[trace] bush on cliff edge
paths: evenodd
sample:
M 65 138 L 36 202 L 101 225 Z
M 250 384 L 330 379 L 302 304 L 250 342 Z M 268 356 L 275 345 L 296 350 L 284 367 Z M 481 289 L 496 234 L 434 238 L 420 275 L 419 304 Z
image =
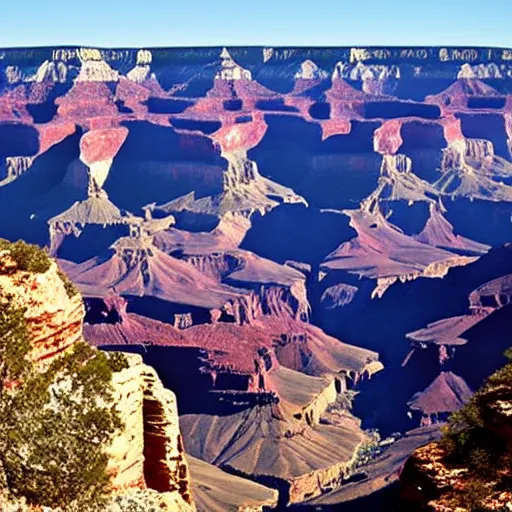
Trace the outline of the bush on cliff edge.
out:
M 39 273 L 43 273 L 49 270 L 51 263 L 51 259 L 45 251 L 36 245 L 29 244 L 21 240 L 13 243 L 3 239 L 0 239 L 0 250 L 9 250 L 11 256 L 16 263 L 18 270 Z
M 118 361 L 111 361 L 105 354 L 82 343 L 77 344 L 73 351 L 57 359 L 44 371 L 37 371 L 29 359 L 30 341 L 23 310 L 13 306 L 9 298 L 0 296 L 0 367 L 1 371 L 0 392 L 0 463 L 3 493 L 16 498 L 25 498 L 29 504 L 84 512 L 105 510 L 104 504 L 109 492 L 108 459 L 104 449 L 122 425 L 114 408 L 111 383 L 113 365 L 119 366 Z
M 492 411 L 499 401 L 506 405 L 512 401 L 512 348 L 504 353 L 509 362 L 490 376 L 482 387 L 463 408 L 451 416 L 443 432 L 441 446 L 445 451 L 449 461 L 469 468 L 470 484 L 465 486 L 463 492 L 457 494 L 453 506 L 461 506 L 473 511 L 485 511 L 482 503 L 489 494 L 490 489 L 501 488 L 508 491 L 512 486 L 512 453 L 510 449 L 512 445 L 509 436 L 512 424 L 492 424 L 495 419 Z

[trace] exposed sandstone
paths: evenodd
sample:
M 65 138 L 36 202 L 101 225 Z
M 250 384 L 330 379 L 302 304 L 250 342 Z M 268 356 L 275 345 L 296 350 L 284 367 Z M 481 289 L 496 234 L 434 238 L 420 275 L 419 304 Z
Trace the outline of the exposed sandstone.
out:
M 461 67 L 459 72 L 457 76 L 458 79 L 502 79 L 503 77 L 502 71 L 501 71 L 499 66 L 494 63 L 473 65 L 466 63 L 461 66 Z
M 223 390 L 223 380 L 232 378 L 236 379 L 235 390 L 252 393 L 271 393 L 292 390 L 291 382 L 297 380 L 305 385 L 305 396 L 297 403 L 295 398 L 291 400 L 293 413 L 300 412 L 312 402 L 316 402 L 316 395 L 329 387 L 331 393 L 334 384 L 338 392 L 382 370 L 382 366 L 375 353 L 344 344 L 322 332 L 318 327 L 290 318 L 289 314 L 278 316 L 267 315 L 241 325 L 219 321 L 219 315 L 212 311 L 211 324 L 188 325 L 191 319 L 179 314 L 174 326 L 135 314 L 126 312 L 126 303 L 118 298 L 108 296 L 103 299 L 105 306 L 100 314 L 108 321 L 85 325 L 86 340 L 97 345 L 136 345 L 142 343 L 147 347 L 155 346 L 168 348 L 170 355 L 173 349 L 188 348 L 201 350 L 196 363 L 199 371 L 210 376 L 211 390 Z M 316 380 L 295 372 L 301 372 L 322 378 Z M 279 368 L 279 364 L 296 371 L 291 373 Z M 312 391 L 306 391 L 314 382 L 318 383 Z M 329 400 L 321 402 L 328 405 Z M 331 376 L 325 381 L 326 374 Z
M 322 495 L 307 501 L 307 506 L 314 507 L 335 507 L 345 503 L 356 503 L 356 499 L 363 499 L 371 494 L 386 489 L 389 485 L 398 483 L 401 471 L 411 452 L 417 448 L 439 437 L 437 427 L 423 427 L 408 432 L 401 438 L 390 445 L 384 447 L 383 453 L 367 464 L 357 469 L 358 473 L 361 478 L 356 481 L 346 483 L 327 492 Z M 396 503 L 386 504 L 382 506 L 394 507 Z
M 289 483 L 289 503 L 300 502 L 307 498 L 319 495 L 327 487 L 338 484 L 348 476 L 358 448 L 365 441 L 366 436 L 358 427 L 357 421 L 350 415 L 338 417 L 336 423 L 326 425 L 322 424 L 311 427 L 303 421 L 284 418 L 279 411 L 279 406 L 268 405 L 249 409 L 241 413 L 228 416 L 184 415 L 181 420 L 182 430 L 185 434 L 185 444 L 188 452 L 207 461 L 213 461 L 222 467 L 229 467 L 244 475 L 252 475 L 256 477 L 272 477 Z M 214 434 L 217 443 L 204 443 L 205 439 Z M 262 437 L 261 432 L 268 433 Z M 241 435 L 234 436 L 237 431 Z
M 128 129 L 123 127 L 106 130 L 95 130 L 87 132 L 81 139 L 80 144 L 81 153 L 80 158 L 89 168 L 90 177 L 98 188 L 102 187 L 106 180 L 113 160 L 128 136 Z
M 396 154 L 403 142 L 401 135 L 401 131 L 402 123 L 398 120 L 392 120 L 390 121 L 385 121 L 380 128 L 376 130 L 374 140 L 374 147 L 376 152 L 383 154 Z
M 478 312 L 482 312 L 499 309 L 511 303 L 512 301 L 512 275 L 506 275 L 482 285 L 473 291 L 469 296 L 470 308 Z
M 493 144 L 489 141 L 481 140 L 466 140 L 451 144 L 443 151 L 443 158 L 441 166 L 442 176 L 435 185 L 440 192 L 447 195 L 490 199 L 496 201 L 510 201 L 512 197 L 512 187 L 507 184 L 507 178 L 512 175 L 512 163 L 494 154 Z M 452 183 L 458 184 L 453 188 Z
M 382 297 L 387 288 L 398 281 L 404 282 L 421 277 L 443 277 L 454 266 L 466 265 L 473 262 L 475 258 L 457 255 L 419 242 L 401 232 L 390 224 L 379 211 L 373 213 L 363 210 L 344 212 L 351 218 L 351 224 L 358 233 L 358 237 L 343 244 L 328 256 L 321 267 L 327 270 L 343 270 L 377 280 L 377 285 L 373 293 L 373 297 Z M 415 252 L 414 263 L 405 255 L 410 251 Z
M 167 213 L 175 213 L 181 211 L 186 211 L 198 215 L 210 215 L 220 217 L 229 213 L 236 213 L 249 217 L 257 213 L 264 214 L 275 208 L 281 203 L 300 204 L 307 204 L 305 200 L 291 189 L 262 176 L 259 172 L 257 164 L 248 158 L 245 152 L 240 151 L 229 153 L 223 153 L 223 157 L 227 160 L 227 167 L 222 174 L 222 192 L 217 195 L 197 198 L 194 192 L 157 207 L 154 209 Z
M 215 78 L 222 80 L 238 80 L 242 79 L 247 80 L 251 80 L 252 78 L 250 71 L 243 68 L 237 64 L 232 58 L 228 50 L 225 47 L 222 51 L 220 56 L 221 60 L 221 70 L 217 74 Z
M 142 49 L 137 52 L 136 62 L 136 66 L 131 70 L 126 75 L 129 80 L 139 83 L 143 83 L 149 78 L 151 71 L 150 67 L 152 60 L 152 56 L 151 51 Z
M 468 254 L 483 254 L 491 248 L 484 244 L 479 243 L 461 236 L 454 233 L 453 227 L 443 216 L 440 206 L 432 202 L 429 207 L 430 211 L 430 215 L 423 229 L 419 234 L 415 236 L 416 240 L 427 244 L 457 252 L 458 251 Z
M 116 491 L 121 493 L 131 488 L 144 488 L 145 484 L 144 477 L 144 416 L 140 413 L 143 409 L 144 389 L 144 368 L 140 357 L 127 354 L 130 367 L 113 375 L 114 396 L 120 416 L 125 428 L 113 441 L 109 451 L 109 470 L 112 476 L 112 484 Z
M 469 306 L 466 314 L 444 318 L 428 324 L 427 326 L 407 334 L 406 337 L 412 341 L 413 347 L 419 347 L 424 348 L 431 344 L 437 345 L 439 349 L 439 362 L 442 366 L 453 357 L 456 347 L 467 344 L 467 335 L 472 329 L 498 311 L 511 303 L 510 282 L 511 278 L 508 274 L 483 284 L 471 292 L 469 296 Z M 465 387 L 461 382 L 458 388 Z
M 159 497 L 146 492 L 146 505 L 152 499 L 161 503 L 161 510 L 192 512 L 195 508 L 191 494 L 188 466 L 185 458 L 178 421 L 176 397 L 170 390 L 165 389 L 153 369 L 143 364 L 141 356 L 127 355 L 129 367 L 113 375 L 112 383 L 116 405 L 124 428 L 107 448 L 109 472 L 115 496 L 129 494 L 138 488 L 142 497 L 148 488 L 159 492 Z M 25 308 L 25 315 L 32 345 L 30 354 L 36 363 L 47 364 L 82 340 L 82 324 L 85 310 L 79 293 L 70 296 L 55 262 L 51 262 L 49 270 L 43 273 L 36 273 L 18 270 L 7 249 L 0 253 L 0 288 L 2 295 L 19 307 Z
M 4 72 L 8 83 L 11 84 L 16 84 L 22 81 L 26 76 L 22 69 L 21 69 L 17 66 L 12 66 L 12 65 L 6 67 Z
M 325 78 L 329 75 L 327 72 L 319 68 L 314 62 L 310 60 L 303 61 L 300 66 L 300 70 L 295 74 L 295 79 L 312 80 L 316 80 Z
M 109 64 L 104 61 L 100 51 L 96 49 L 83 48 L 79 50 L 79 57 L 81 61 L 80 71 L 76 79 L 77 82 L 117 82 L 119 74 L 111 68 Z
M 6 157 L 5 162 L 0 168 L 0 172 L 3 179 L 0 180 L 0 182 L 6 183 L 15 180 L 29 169 L 33 161 L 33 157 L 29 157 L 23 156 L 18 157 L 12 156 L 14 157 Z
M 346 387 L 346 382 L 340 378 L 337 382 L 334 377 L 305 377 L 302 373 L 291 370 L 284 367 L 273 369 L 268 375 L 267 380 L 269 388 L 275 391 L 280 399 L 281 407 L 290 415 L 300 419 L 304 418 L 307 424 L 311 426 L 318 425 L 327 408 L 336 401 L 339 390 Z
M 436 192 L 435 188 L 427 182 L 419 178 L 413 171 L 413 163 L 411 159 L 405 155 L 401 154 L 385 154 L 382 158 L 382 162 L 377 187 L 372 194 L 361 202 L 361 209 L 370 211 L 375 208 L 379 202 L 392 201 L 406 201 L 410 205 L 418 201 L 433 203 Z
M 400 70 L 398 66 L 378 65 L 369 65 L 359 61 L 354 65 L 351 63 L 346 63 L 338 62 L 335 67 L 333 78 L 349 78 L 352 80 L 381 80 L 389 78 L 400 78 Z
M 145 385 L 143 406 L 144 428 L 144 473 L 147 486 L 163 493 L 176 492 L 188 503 L 192 503 L 188 465 L 184 453 L 182 438 L 179 428 L 176 396 L 169 390 L 164 388 L 155 371 L 150 367 L 146 366 L 143 376 Z
M 332 309 L 334 308 L 341 307 L 350 303 L 353 299 L 359 288 L 349 285 L 342 283 L 335 285 L 330 287 L 325 290 L 323 294 L 321 299 L 322 303 L 326 305 L 325 307 Z
M 67 78 L 68 69 L 65 63 L 61 61 L 56 62 L 47 60 L 40 65 L 36 72 L 32 77 L 28 78 L 28 80 L 40 83 L 44 82 L 63 83 L 67 82 Z
M 40 155 L 49 149 L 65 139 L 67 137 L 75 132 L 77 127 L 73 122 L 59 122 L 48 125 L 38 127 L 40 139 L 39 143 L 40 149 Z
M 105 160 L 113 159 L 125 141 L 128 135 L 128 129 L 124 127 L 107 130 L 96 130 L 88 132 L 80 139 L 81 158 L 86 165 L 90 165 Z
M 385 390 L 392 414 L 376 404 L 364 413 L 378 424 L 399 423 L 406 399 L 440 374 L 434 352 L 439 351 L 439 364 L 463 364 L 469 328 L 481 329 L 511 302 L 506 280 L 473 294 L 467 315 L 456 292 L 491 246 L 501 245 L 510 227 L 512 126 L 510 87 L 511 50 L 492 48 L 275 48 L 113 50 L 89 48 L 0 50 L 0 81 L 5 85 L 0 96 L 0 180 L 1 237 L 31 237 L 45 245 L 50 240 L 51 252 L 74 261 L 63 263 L 87 295 L 90 322 L 85 329 L 87 340 L 97 345 L 136 345 L 147 354 L 162 353 L 179 367 L 183 353 L 195 354 L 193 365 L 210 398 L 252 404 L 280 403 L 273 410 L 293 435 L 323 427 L 336 393 L 383 369 L 375 351 L 383 351 L 391 369 L 363 387 L 361 404 Z M 324 466 L 315 459 L 309 471 L 301 469 L 293 493 L 299 500 L 326 490 L 344 471 L 333 457 Z M 408 331 L 415 350 L 408 356 L 403 384 L 417 387 L 406 392 L 390 376 L 401 371 L 403 339 Z M 367 350 L 340 342 L 322 330 L 364 346 Z M 439 309 L 454 296 L 447 319 Z M 130 488 L 131 499 L 138 501 L 144 491 Z M 359 425 L 346 419 L 348 431 L 359 432 Z M 409 367 L 425 357 L 418 375 Z M 303 416 L 301 425 L 287 423 L 295 414 Z M 315 451 L 311 437 L 299 449 Z M 192 402 L 190 388 L 179 399 Z M 374 487 L 386 484 L 381 472 Z M 324 313 L 333 319 L 327 328 Z
M 468 104 L 468 98 L 473 97 L 481 98 L 498 96 L 499 94 L 494 88 L 478 79 L 474 78 L 468 78 L 464 77 L 457 80 L 445 90 L 438 94 L 426 97 L 427 102 L 435 103 L 447 110 L 465 109 Z M 464 74 L 468 74 L 467 69 Z
M 227 153 L 242 149 L 248 150 L 258 145 L 261 141 L 267 130 L 267 124 L 262 120 L 252 120 L 251 122 L 224 126 L 213 135 L 217 143 L 221 146 L 223 153 Z
M 434 343 L 440 346 L 452 346 L 463 345 L 468 341 L 460 336 L 467 331 L 473 326 L 485 318 L 489 314 L 486 312 L 474 312 L 474 314 L 447 318 L 431 323 L 427 327 L 408 334 L 407 337 L 419 343 Z
M 111 226 L 128 224 L 126 215 L 113 204 L 103 190 L 99 189 L 94 179 L 88 174 L 87 198 L 81 201 L 77 201 L 67 210 L 48 220 L 52 254 L 57 254 L 58 247 L 62 242 L 64 237 L 68 235 L 73 235 L 77 238 L 86 226 L 91 225 Z
M 109 116 L 116 117 L 118 111 L 113 101 L 113 94 L 106 82 L 102 81 L 104 74 L 101 68 L 101 62 L 90 61 L 89 67 L 92 77 L 86 74 L 81 81 L 76 80 L 71 88 L 66 95 L 57 98 L 56 103 L 58 107 L 57 113 L 59 117 L 69 120 L 77 120 L 83 123 L 85 119 L 90 119 L 89 126 L 94 127 L 98 122 L 101 127 L 110 126 L 114 123 L 109 118 Z
M 194 266 L 164 253 L 153 244 L 150 236 L 144 234 L 120 238 L 107 253 L 105 258 L 95 258 L 78 265 L 71 264 L 66 267 L 69 274 L 86 296 L 93 297 L 102 297 L 107 295 L 109 291 L 128 296 L 150 296 L 176 304 L 187 304 L 210 309 L 223 307 L 231 300 L 236 301 L 245 292 L 222 284 L 197 270 Z M 100 276 L 110 276 L 108 280 L 99 280 Z M 195 287 L 196 294 L 192 293 Z
M 114 439 L 110 450 L 109 468 L 112 475 L 112 484 L 117 494 L 123 494 L 133 488 L 150 489 L 169 495 L 166 499 L 173 499 L 174 494 L 181 496 L 186 503 L 191 504 L 190 478 L 187 462 L 185 458 L 178 421 L 176 397 L 170 390 L 164 388 L 155 371 L 143 363 L 141 356 L 126 354 L 130 362 L 130 367 L 113 375 L 113 381 L 116 404 L 126 428 Z
M 18 271 L 13 273 L 4 272 L 13 263 L 7 251 L 3 251 L 0 255 L 0 284 L 2 295 L 11 296 L 12 302 L 20 307 L 26 307 L 25 317 L 32 340 L 33 349 L 31 353 L 33 359 L 38 362 L 48 362 L 52 358 L 64 352 L 82 339 L 82 321 L 84 314 L 84 309 L 81 298 L 78 294 L 70 298 L 67 293 L 55 262 L 52 262 L 50 269 L 45 274 Z

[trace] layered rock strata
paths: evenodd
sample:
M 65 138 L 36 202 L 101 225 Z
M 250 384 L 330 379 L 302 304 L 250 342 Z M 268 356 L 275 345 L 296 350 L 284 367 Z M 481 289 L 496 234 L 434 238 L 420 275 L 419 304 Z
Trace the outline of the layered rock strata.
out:
M 130 493 L 139 488 L 142 494 L 149 489 L 148 497 L 153 499 L 151 489 L 159 493 L 156 499 L 161 503 L 162 510 L 192 512 L 195 508 L 191 493 L 189 472 L 178 422 L 176 396 L 164 387 L 153 369 L 143 364 L 140 356 L 128 355 L 129 367 L 113 374 L 112 383 L 116 406 L 124 427 L 107 449 L 109 471 L 114 496 Z M 0 294 L 18 307 L 23 308 L 31 341 L 31 356 L 37 364 L 46 365 L 84 340 L 82 336 L 82 325 L 85 312 L 81 297 L 78 293 L 72 294 L 67 289 L 56 263 L 52 261 L 47 271 L 42 273 L 18 270 L 8 248 L 0 252 Z
M 49 247 L 86 297 L 85 337 L 91 344 L 140 353 L 176 393 L 186 421 L 209 432 L 200 447 L 189 431 L 182 434 L 199 457 L 279 488 L 281 502 L 307 500 L 338 485 L 357 469 L 351 461 L 368 436 L 340 403 L 356 388 L 355 410 L 365 427 L 377 428 L 384 436 L 416 427 L 424 419 L 439 420 L 463 402 L 468 387 L 476 389 L 484 373 L 491 371 L 503 347 L 485 342 L 485 333 L 506 330 L 510 301 L 507 276 L 512 271 L 502 246 L 510 241 L 512 206 L 512 52 L 505 48 L 288 48 L 106 49 L 69 47 L 0 50 L 0 227 L 0 236 L 13 240 L 20 238 Z M 328 494 L 334 500 L 381 486 L 389 474 L 383 462 L 365 483 L 351 482 Z M 33 317 L 40 360 L 66 350 L 65 336 L 47 334 Z M 62 312 L 52 311 L 51 319 L 73 337 L 79 336 L 79 303 Z M 147 403 L 157 435 L 168 430 L 161 412 L 172 408 L 157 390 Z M 156 446 L 155 472 L 163 477 L 174 463 L 175 441 Z M 235 455 L 216 429 L 223 421 L 247 440 Z M 201 501 L 214 509 L 244 505 L 218 492 L 218 486 Z M 417 441 L 404 441 L 390 457 L 396 461 Z M 281 454 L 273 470 L 262 462 L 267 451 Z M 253 491 L 257 507 L 271 497 L 266 490 Z M 125 473 L 128 481 L 140 474 L 140 461 Z M 144 376 L 143 365 L 134 359 L 130 372 Z M 136 397 L 159 386 L 139 383 Z

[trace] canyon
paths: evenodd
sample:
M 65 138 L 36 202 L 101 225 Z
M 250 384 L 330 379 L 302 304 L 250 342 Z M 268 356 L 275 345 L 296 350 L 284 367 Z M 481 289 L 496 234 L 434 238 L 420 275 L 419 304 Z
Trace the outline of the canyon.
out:
M 512 277 L 512 50 L 495 48 L 213 48 L 110 49 L 63 47 L 55 48 L 0 49 L 0 237 L 44 246 L 84 297 L 55 312 L 56 292 L 32 311 L 39 330 L 34 343 L 35 358 L 51 358 L 82 337 L 95 348 L 126 353 L 131 365 L 114 378 L 131 437 L 113 446 L 116 483 L 176 494 L 200 512 L 280 510 L 349 510 L 394 485 L 410 453 L 438 436 L 439 426 L 471 397 L 486 376 L 503 363 L 503 350 L 511 345 Z

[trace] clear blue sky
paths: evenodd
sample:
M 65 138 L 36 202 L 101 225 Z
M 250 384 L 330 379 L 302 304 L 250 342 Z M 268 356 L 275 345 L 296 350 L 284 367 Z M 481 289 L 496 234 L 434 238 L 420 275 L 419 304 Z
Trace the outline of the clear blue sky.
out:
M 115 47 L 231 45 L 334 46 L 367 45 L 431 45 L 498 46 L 512 47 L 512 0 L 246 0 L 0 0 L 0 46 L 81 45 Z

